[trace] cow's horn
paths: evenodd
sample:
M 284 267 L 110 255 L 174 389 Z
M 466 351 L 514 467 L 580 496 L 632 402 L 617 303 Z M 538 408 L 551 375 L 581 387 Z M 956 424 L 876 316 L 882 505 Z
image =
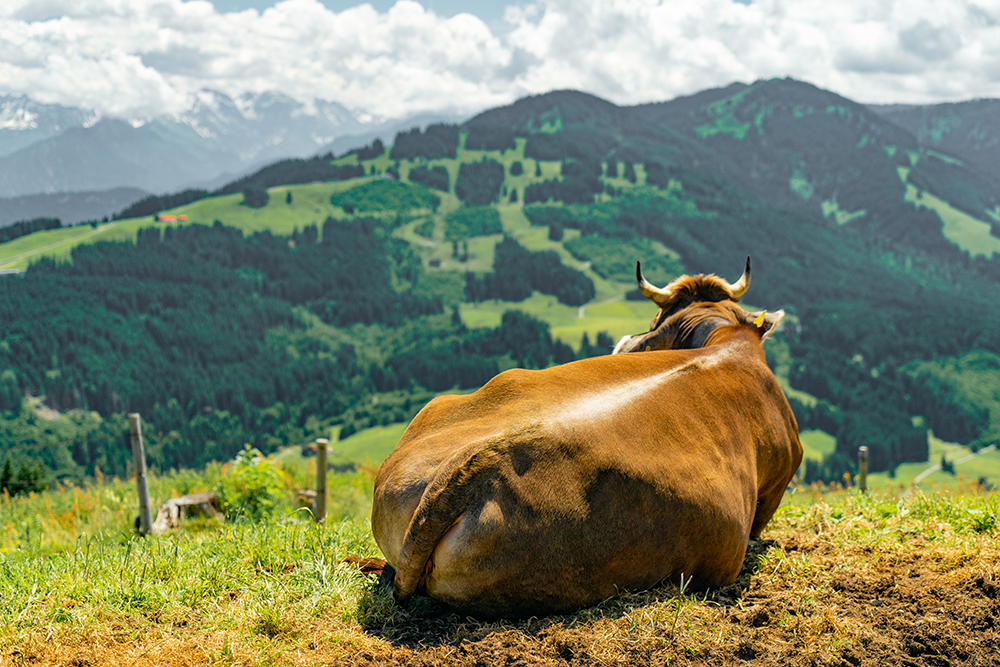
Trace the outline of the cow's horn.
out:
M 658 305 L 668 301 L 672 293 L 668 290 L 658 288 L 649 283 L 644 277 L 641 272 L 641 263 L 637 260 L 636 273 L 636 277 L 638 284 L 638 288 L 643 295 Z
M 747 257 L 745 272 L 737 282 L 729 286 L 733 301 L 738 301 L 741 296 L 746 292 L 749 286 L 751 278 L 751 269 L 750 256 Z

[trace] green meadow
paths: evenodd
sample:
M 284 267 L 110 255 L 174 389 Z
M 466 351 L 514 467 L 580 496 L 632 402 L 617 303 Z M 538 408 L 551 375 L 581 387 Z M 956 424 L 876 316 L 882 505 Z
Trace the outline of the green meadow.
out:
M 943 223 L 942 234 L 963 250 L 967 251 L 974 257 L 980 255 L 991 257 L 996 253 L 1000 253 L 1000 239 L 992 236 L 989 224 L 953 207 L 947 202 L 926 191 L 920 191 L 906 180 L 909 172 L 906 167 L 898 167 L 900 178 L 906 185 L 905 200 L 917 207 L 923 207 L 934 211 Z
M 269 190 L 270 201 L 266 207 L 255 209 L 242 205 L 243 195 L 237 194 L 206 198 L 181 207 L 162 212 L 162 215 L 187 216 L 187 220 L 175 222 L 158 222 L 151 216 L 99 224 L 95 227 L 83 225 L 35 233 L 0 245 L 0 269 L 23 268 L 44 257 L 62 261 L 68 260 L 71 250 L 78 245 L 112 241 L 135 241 L 138 230 L 151 227 L 164 228 L 189 224 L 212 225 L 217 220 L 228 226 L 240 228 L 246 236 L 263 231 L 286 236 L 309 225 L 315 225 L 321 230 L 323 221 L 328 217 L 341 219 L 347 217 L 342 208 L 330 204 L 331 195 L 372 180 L 364 178 L 350 181 L 276 187 Z M 286 194 L 292 193 L 292 203 L 286 205 Z

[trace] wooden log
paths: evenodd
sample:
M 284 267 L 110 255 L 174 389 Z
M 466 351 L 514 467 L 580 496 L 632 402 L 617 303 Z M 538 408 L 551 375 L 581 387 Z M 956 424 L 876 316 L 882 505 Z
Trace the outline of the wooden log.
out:
M 317 494 L 314 489 L 299 489 L 297 493 L 296 503 L 298 507 L 308 507 L 315 516 L 316 508 L 316 500 Z
M 198 515 L 204 515 L 217 520 L 224 520 L 224 516 L 221 510 L 218 494 L 213 492 L 203 492 L 176 498 L 170 499 L 159 508 L 156 520 L 152 526 L 152 534 L 162 534 L 170 530 L 179 528 L 183 519 Z

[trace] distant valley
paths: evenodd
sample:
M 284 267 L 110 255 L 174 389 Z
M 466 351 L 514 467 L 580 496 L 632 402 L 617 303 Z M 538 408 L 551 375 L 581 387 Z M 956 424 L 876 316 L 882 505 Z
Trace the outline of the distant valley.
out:
M 0 227 L 20 221 L 31 220 L 37 218 L 57 218 L 65 224 L 70 225 L 96 220 L 100 220 L 126 208 L 137 201 L 149 196 L 148 192 L 135 188 L 121 187 L 103 191 L 79 192 L 65 192 L 50 194 L 26 195 L 8 198 L 0 198 Z

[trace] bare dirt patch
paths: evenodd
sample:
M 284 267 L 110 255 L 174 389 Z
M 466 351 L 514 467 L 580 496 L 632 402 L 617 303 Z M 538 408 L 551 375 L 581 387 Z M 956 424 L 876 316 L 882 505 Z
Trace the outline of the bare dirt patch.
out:
M 725 589 L 680 596 L 675 585 L 609 602 L 581 614 L 492 625 L 437 612 L 430 606 L 398 615 L 391 626 L 369 626 L 369 631 L 388 640 L 381 650 L 356 655 L 340 664 L 485 665 L 725 664 L 780 665 L 1000 665 L 1000 588 L 994 550 L 992 563 L 983 562 L 982 554 L 961 556 L 928 549 L 905 554 L 845 553 L 828 545 L 803 544 L 791 539 L 756 545 L 748 556 L 740 581 Z M 801 555 L 808 555 L 808 572 L 793 572 Z

